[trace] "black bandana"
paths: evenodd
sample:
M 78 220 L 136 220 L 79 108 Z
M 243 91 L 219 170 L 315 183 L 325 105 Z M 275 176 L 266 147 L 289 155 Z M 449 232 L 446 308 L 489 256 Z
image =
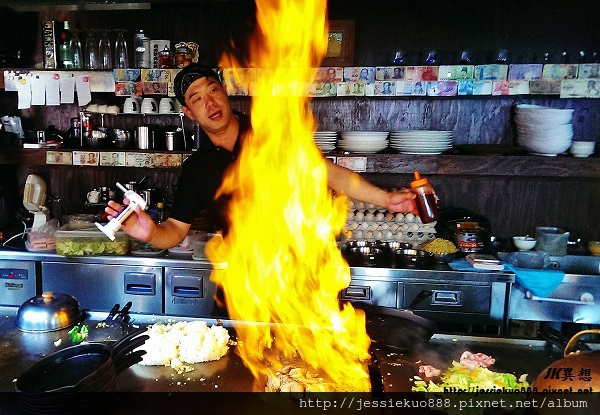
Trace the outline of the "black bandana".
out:
M 206 65 L 198 63 L 192 63 L 178 72 L 174 80 L 174 92 L 179 102 L 183 105 L 185 105 L 185 98 L 184 100 L 185 93 L 191 84 L 198 79 L 205 77 L 214 79 L 221 82 L 216 72 L 210 67 Z

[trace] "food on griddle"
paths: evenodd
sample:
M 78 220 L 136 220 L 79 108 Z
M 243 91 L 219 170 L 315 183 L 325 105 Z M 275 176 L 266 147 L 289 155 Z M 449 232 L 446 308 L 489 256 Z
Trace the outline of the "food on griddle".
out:
M 206 322 L 202 321 L 164 323 L 156 323 L 148 328 L 149 339 L 139 349 L 147 351 L 140 364 L 150 366 L 170 366 L 179 373 L 185 373 L 194 369 L 188 364 L 218 360 L 228 352 L 228 345 L 233 344 L 226 329 L 221 326 L 214 325 L 209 328 Z
M 489 367 L 495 363 L 495 359 L 482 353 L 478 353 L 474 354 L 466 350 L 460 357 L 460 363 L 464 366 L 472 370 L 478 367 Z
M 421 249 L 424 251 L 436 254 L 456 253 L 458 250 L 454 243 L 446 239 L 440 238 L 436 238 L 432 240 L 424 243 L 423 242 Z
M 434 377 L 441 375 L 441 370 L 434 367 L 430 365 L 420 365 L 419 368 L 419 373 L 423 373 L 425 376 L 429 378 Z
M 322 392 L 335 390 L 335 385 L 325 382 L 325 380 L 317 375 L 301 368 L 288 365 L 279 370 L 273 375 L 268 376 L 265 392 Z
M 450 392 L 465 391 L 476 392 L 474 391 L 509 390 L 526 388 L 530 385 L 526 380 L 526 374 L 522 375 L 518 378 L 513 374 L 509 373 L 496 372 L 489 370 L 486 366 L 492 365 L 496 360 L 482 353 L 474 354 L 466 351 L 461 357 L 461 362 L 452 361 L 452 367 L 441 374 L 440 381 L 435 383 L 433 380 L 426 382 L 419 377 L 415 376 L 415 384 L 412 388 L 412 392 Z M 469 368 L 475 366 L 475 368 Z

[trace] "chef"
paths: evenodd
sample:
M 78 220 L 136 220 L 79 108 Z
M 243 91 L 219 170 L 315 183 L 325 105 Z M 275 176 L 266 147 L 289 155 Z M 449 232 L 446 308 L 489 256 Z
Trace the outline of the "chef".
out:
M 169 218 L 157 225 L 152 218 L 137 206 L 134 213 L 125 221 L 122 228 L 126 233 L 135 238 L 161 248 L 170 248 L 179 244 L 186 236 L 195 218 L 202 210 L 207 209 L 211 220 L 212 231 L 227 231 L 226 215 L 229 196 L 225 195 L 215 199 L 215 195 L 228 168 L 232 166 L 243 145 L 245 134 L 252 128 L 249 116 L 232 111 L 226 91 L 215 71 L 206 65 L 196 63 L 187 66 L 178 73 L 174 81 L 175 93 L 185 116 L 199 124 L 208 137 L 194 153 L 183 164 Z M 328 185 L 336 192 L 347 196 L 353 199 L 380 206 L 392 212 L 416 212 L 414 194 L 405 189 L 390 192 L 373 185 L 357 173 L 333 163 L 325 158 L 328 174 Z M 111 218 L 117 216 L 122 206 L 114 201 L 109 201 L 106 211 Z

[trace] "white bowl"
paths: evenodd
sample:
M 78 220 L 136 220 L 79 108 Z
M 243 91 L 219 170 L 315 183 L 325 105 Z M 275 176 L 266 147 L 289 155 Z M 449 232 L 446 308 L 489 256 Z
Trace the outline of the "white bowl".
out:
M 517 132 L 521 133 L 542 134 L 552 135 L 572 133 L 573 131 L 573 125 L 570 123 L 558 125 L 536 124 L 516 123 Z
M 518 104 L 515 114 L 515 120 L 519 122 L 531 124 L 539 124 L 556 125 L 565 124 L 571 121 L 574 110 L 570 109 L 558 109 L 534 106 L 530 106 L 524 107 Z
M 529 152 L 536 154 L 543 155 L 556 155 L 565 152 L 571 145 L 571 140 L 559 141 L 542 141 L 530 140 L 526 141 L 519 142 L 522 146 L 526 148 Z
M 596 143 L 595 142 L 575 141 L 572 144 L 571 149 L 582 150 L 590 150 L 588 149 L 594 150 L 595 148 Z
M 573 148 L 573 146 L 570 147 L 569 151 L 573 156 L 578 157 L 588 157 L 594 153 L 594 148 L 584 149 Z
M 534 248 L 537 242 L 538 241 L 534 238 L 529 236 L 515 236 L 512 238 L 514 246 L 520 251 L 526 251 L 530 250 Z

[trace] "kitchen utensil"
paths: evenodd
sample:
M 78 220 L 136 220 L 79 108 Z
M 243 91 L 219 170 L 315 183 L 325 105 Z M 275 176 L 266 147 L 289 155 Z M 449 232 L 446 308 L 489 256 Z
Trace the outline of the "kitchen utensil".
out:
M 556 227 L 536 227 L 535 233 L 535 237 L 537 241 L 536 250 L 546 252 L 552 256 L 565 256 L 567 253 L 567 249 L 570 233 L 565 231 L 566 230 Z
M 88 203 L 98 203 L 100 200 L 100 192 L 97 190 L 95 189 L 87 193 L 86 198 Z
M 413 313 L 413 308 L 433 294 L 431 290 L 421 290 L 411 302 L 407 308 L 403 309 L 370 305 L 360 303 L 354 304 L 355 307 L 364 310 L 367 318 L 367 332 L 373 342 L 384 344 L 386 346 L 399 351 L 407 351 L 426 343 L 430 340 L 438 326 L 432 321 Z
M 76 324 L 81 318 L 83 314 L 78 301 L 73 297 L 67 294 L 57 293 L 47 291 L 42 294 L 31 298 L 21 305 L 18 310 L 16 320 L 16 324 L 20 331 L 35 332 L 43 332 L 59 330 Z
M 528 236 L 515 236 L 512 238 L 514 246 L 520 251 L 526 251 L 530 250 L 534 248 L 537 242 L 535 238 Z
M 394 260 L 395 267 L 406 267 L 413 268 L 421 266 L 432 260 L 434 256 L 432 253 L 414 249 L 400 249 L 395 251 L 393 256 Z
M 184 149 L 183 136 L 177 131 L 168 131 L 165 133 L 166 149 L 169 151 L 176 151 Z
M 39 405 L 44 403 L 46 407 L 64 404 L 65 397 L 63 393 L 103 390 L 107 385 L 110 391 L 110 383 L 113 377 L 131 365 L 136 361 L 126 357 L 129 355 L 123 351 L 132 350 L 131 345 L 138 347 L 150 337 L 142 334 L 148 329 L 142 328 L 132 332 L 118 341 L 111 345 L 100 343 L 88 343 L 70 347 L 51 354 L 33 365 L 17 378 L 15 388 L 20 397 L 31 405 Z M 144 354 L 139 351 L 135 355 L 138 359 Z
M 437 227 L 439 236 L 453 242 L 461 253 L 485 252 L 489 249 L 490 237 L 490 225 L 488 220 L 482 216 L 466 209 L 458 208 L 447 208 L 439 210 L 439 217 Z
M 114 128 L 110 130 L 111 141 L 113 145 L 117 148 L 121 149 L 125 149 L 129 148 L 133 140 L 132 139 L 133 135 L 131 131 L 117 128 Z
M 151 126 L 146 125 L 142 125 L 137 128 L 135 136 L 136 149 L 152 149 L 154 146 L 154 132 Z
M 101 231 L 113 241 L 115 240 L 115 233 L 120 229 L 122 224 L 130 215 L 138 205 L 144 210 L 146 209 L 147 205 L 145 200 L 138 194 L 131 190 L 127 189 L 117 182 L 116 184 L 118 188 L 124 192 L 124 197 L 129 199 L 129 204 L 115 217 L 107 224 L 103 225 L 97 222 L 95 224 Z

